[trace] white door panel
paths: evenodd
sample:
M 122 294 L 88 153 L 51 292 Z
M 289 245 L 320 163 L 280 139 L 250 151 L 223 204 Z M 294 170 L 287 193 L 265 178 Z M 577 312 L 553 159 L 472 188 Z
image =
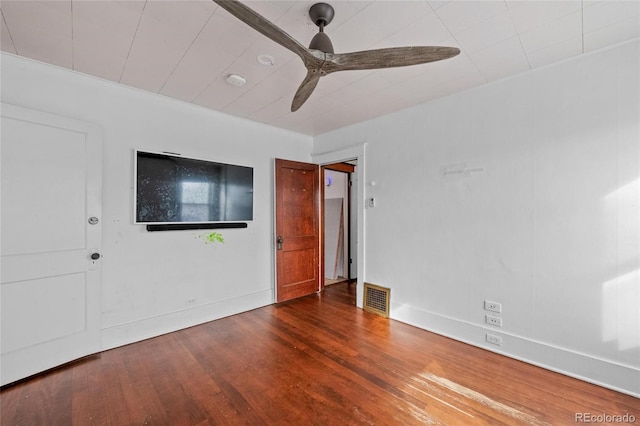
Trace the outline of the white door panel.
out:
M 25 255 L 4 255 L 4 248 L 3 246 L 2 265 L 0 276 L 3 284 L 24 280 L 30 280 L 50 276 L 55 276 L 87 271 L 87 261 L 91 251 L 86 249 L 65 251 L 37 253 Z
M 85 315 L 86 284 L 84 274 L 78 273 L 17 282 L 3 285 L 2 302 L 2 350 L 7 353 L 38 344 L 62 338 L 77 333 L 83 332 L 87 327 Z M 60 306 L 65 306 L 64 310 L 60 310 Z M 30 309 L 23 309 L 26 305 Z M 39 314 L 34 316 L 33 311 Z M 15 324 L 21 325 L 16 328 Z
M 101 223 L 90 225 L 87 220 L 92 216 L 101 219 L 101 132 L 98 126 L 67 118 L 2 104 L 1 177 L 1 245 L 2 265 L 0 277 L 1 303 L 0 378 L 3 385 L 100 350 L 100 308 L 101 280 L 100 261 L 91 261 L 90 254 L 101 246 Z
M 3 255 L 55 251 L 85 247 L 86 186 L 85 179 L 85 134 L 44 125 L 7 118 L 2 118 L 3 143 L 6 134 L 10 139 L 14 135 L 19 135 L 19 142 L 8 140 L 2 145 L 2 176 L 3 188 L 2 203 L 12 207 L 2 211 L 2 228 L 3 232 L 2 249 Z M 47 232 L 32 232 L 35 228 Z M 47 191 L 42 191 L 45 184 Z

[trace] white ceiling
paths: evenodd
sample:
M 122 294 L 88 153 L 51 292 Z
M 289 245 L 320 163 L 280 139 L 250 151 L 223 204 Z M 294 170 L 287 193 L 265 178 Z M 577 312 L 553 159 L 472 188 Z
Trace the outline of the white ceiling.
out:
M 245 25 L 209 0 L 43 0 L 1 0 L 1 50 L 260 122 L 306 134 L 315 135 L 454 93 L 638 37 L 640 33 L 640 0 L 498 1 L 355 1 L 329 0 L 335 9 L 335 19 L 326 29 L 337 52 L 409 45 L 439 45 L 460 47 L 462 53 L 453 59 L 405 68 L 335 73 L 321 79 L 316 90 L 298 112 L 289 112 L 292 98 L 307 71 L 298 57 Z M 251 1 L 245 3 L 307 46 L 317 30 L 306 13 L 314 1 Z M 248 83 L 242 87 L 231 86 L 224 80 L 231 73 L 243 75 Z M 263 53 L 272 55 L 276 61 L 272 66 L 260 65 L 256 58 Z

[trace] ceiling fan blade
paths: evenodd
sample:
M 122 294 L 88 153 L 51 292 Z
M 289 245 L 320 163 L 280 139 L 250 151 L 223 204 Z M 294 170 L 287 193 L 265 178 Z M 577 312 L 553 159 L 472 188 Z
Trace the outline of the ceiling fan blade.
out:
M 356 52 L 337 54 L 326 54 L 327 60 L 322 69 L 328 73 L 346 70 L 360 70 L 399 67 L 419 64 L 443 60 L 459 55 L 460 49 L 453 47 L 429 46 L 413 46 L 411 47 L 405 47 L 387 48 Z
M 291 111 L 294 112 L 298 110 L 306 101 L 309 97 L 315 88 L 321 76 L 321 74 L 318 70 L 310 69 L 298 89 L 294 97 L 291 107 Z
M 292 112 L 297 111 L 307 100 L 317 85 L 321 76 L 337 71 L 375 69 L 408 66 L 447 59 L 459 54 L 461 50 L 451 47 L 429 46 L 421 46 L 389 48 L 338 54 L 328 53 L 333 51 L 329 40 L 329 47 L 324 48 L 327 52 L 317 48 L 308 49 L 280 28 L 253 10 L 237 0 L 213 0 L 219 6 L 238 19 L 278 44 L 298 55 L 302 60 L 308 71 L 306 76 L 296 92 L 291 107 Z M 330 10 L 333 16 L 333 8 L 324 4 L 323 14 Z M 320 33 L 323 33 L 323 26 L 320 26 Z
M 307 67 L 312 66 L 318 67 L 322 64 L 324 57 L 319 58 L 288 34 L 267 19 L 248 7 L 236 0 L 212 0 L 217 4 L 238 19 L 270 39 L 301 57 Z

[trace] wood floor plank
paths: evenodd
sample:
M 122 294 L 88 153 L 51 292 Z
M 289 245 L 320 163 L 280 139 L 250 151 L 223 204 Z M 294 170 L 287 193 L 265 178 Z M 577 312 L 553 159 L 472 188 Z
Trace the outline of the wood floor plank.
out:
M 264 425 L 296 424 L 313 425 L 458 425 L 538 425 L 575 424 L 575 413 L 633 415 L 640 423 L 640 400 L 465 344 L 355 308 L 355 285 L 351 283 L 329 285 L 323 293 L 247 312 L 101 353 L 2 388 L 0 421 L 2 425 Z

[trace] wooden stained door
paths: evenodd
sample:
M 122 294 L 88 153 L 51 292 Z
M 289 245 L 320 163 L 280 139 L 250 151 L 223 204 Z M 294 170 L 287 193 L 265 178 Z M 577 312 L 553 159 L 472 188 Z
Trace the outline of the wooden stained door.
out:
M 2 104 L 1 176 L 1 257 L 2 267 L 0 276 L 1 330 L 0 385 L 6 384 L 100 350 L 101 307 L 100 302 L 101 289 L 100 256 L 101 234 L 101 129 L 91 124 L 13 106 Z
M 319 165 L 276 159 L 275 167 L 276 219 L 276 297 L 278 303 L 317 292 L 321 290 L 320 255 L 320 180 Z

